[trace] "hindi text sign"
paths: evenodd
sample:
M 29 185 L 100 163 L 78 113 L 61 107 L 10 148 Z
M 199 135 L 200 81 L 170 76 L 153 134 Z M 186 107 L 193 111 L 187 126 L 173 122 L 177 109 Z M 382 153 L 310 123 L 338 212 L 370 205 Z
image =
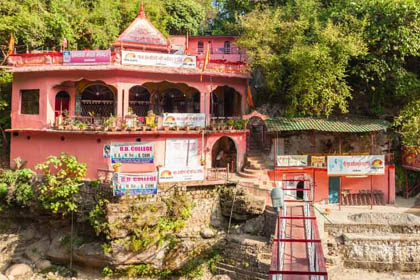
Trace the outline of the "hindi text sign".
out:
M 159 173 L 159 183 L 179 182 L 194 181 L 200 181 L 204 180 L 204 166 L 189 166 L 187 167 L 164 167 L 160 168 Z
M 90 50 L 86 51 L 63 51 L 63 65 L 88 65 L 109 64 L 111 61 L 111 50 Z
M 363 175 L 383 175 L 385 172 L 385 159 L 384 155 L 368 155 L 364 156 L 328 156 L 328 176 L 340 176 Z
M 190 68 L 196 68 L 196 57 L 194 56 L 181 55 L 158 53 L 139 52 L 131 51 L 122 51 L 122 65 L 130 65 L 153 66 L 175 67 Z

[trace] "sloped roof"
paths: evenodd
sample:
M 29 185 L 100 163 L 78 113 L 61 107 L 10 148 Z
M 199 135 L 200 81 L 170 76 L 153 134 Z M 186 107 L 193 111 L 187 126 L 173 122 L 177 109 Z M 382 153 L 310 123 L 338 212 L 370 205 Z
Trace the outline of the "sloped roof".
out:
M 145 49 L 163 51 L 168 52 L 166 51 L 170 50 L 171 45 L 170 41 L 158 30 L 154 26 L 151 22 L 147 19 L 144 11 L 142 2 L 141 2 L 138 14 L 134 21 L 129 25 L 127 29 L 123 32 L 113 44 L 114 47 L 120 47 L 132 49 Z
M 305 131 L 312 130 L 324 132 L 347 133 L 360 133 L 380 131 L 388 129 L 392 125 L 388 122 L 380 119 L 358 118 L 351 117 L 353 118 L 333 118 L 329 119 L 315 118 L 291 118 L 293 119 L 284 118 L 270 119 L 265 121 L 268 132 L 295 131 Z

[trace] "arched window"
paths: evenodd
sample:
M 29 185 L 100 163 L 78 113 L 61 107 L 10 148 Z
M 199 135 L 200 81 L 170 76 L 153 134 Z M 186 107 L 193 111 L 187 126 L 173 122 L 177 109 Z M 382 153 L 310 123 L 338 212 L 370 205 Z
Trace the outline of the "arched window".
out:
M 204 51 L 204 43 L 202 41 L 198 41 L 197 48 L 197 52 L 199 53 L 203 53 Z
M 224 44 L 224 54 L 230 54 L 231 52 L 230 41 L 225 41 Z
M 174 88 L 170 88 L 164 92 L 163 99 L 163 111 L 166 113 L 186 113 L 187 111 L 186 96 L 183 92 L 178 89 Z
M 135 86 L 130 89 L 129 94 L 129 105 L 132 111 L 138 116 L 147 116 L 147 112 L 150 110 L 150 94 L 147 89 L 141 86 Z

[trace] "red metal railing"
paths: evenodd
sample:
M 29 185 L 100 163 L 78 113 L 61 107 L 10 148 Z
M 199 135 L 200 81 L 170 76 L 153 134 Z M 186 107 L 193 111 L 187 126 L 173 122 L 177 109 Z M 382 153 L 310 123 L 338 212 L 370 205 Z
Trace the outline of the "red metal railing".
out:
M 271 280 L 282 280 L 285 275 L 306 276 L 312 280 L 327 280 L 328 276 L 322 248 L 314 209 L 312 205 L 312 200 L 313 184 L 311 180 L 306 178 L 298 181 L 304 181 L 307 186 L 300 188 L 285 188 L 283 183 L 290 182 L 295 182 L 298 180 L 283 180 L 276 186 L 282 188 L 282 192 L 283 208 L 277 219 L 276 226 L 275 237 L 272 248 L 272 260 L 269 274 Z M 294 243 L 306 243 L 306 253 L 308 264 L 308 270 L 294 269 L 294 266 L 290 264 L 287 266 L 284 265 L 285 255 L 285 243 L 291 244 L 288 246 L 293 246 Z M 286 238 L 286 222 L 288 219 L 290 222 L 302 220 L 304 225 L 304 238 L 295 237 L 292 230 L 292 236 Z M 287 216 L 287 201 L 302 202 L 303 216 Z M 290 196 L 290 191 L 303 191 L 303 200 L 295 198 L 290 200 L 286 200 L 283 196 Z M 289 256 L 289 260 L 293 260 L 295 256 Z

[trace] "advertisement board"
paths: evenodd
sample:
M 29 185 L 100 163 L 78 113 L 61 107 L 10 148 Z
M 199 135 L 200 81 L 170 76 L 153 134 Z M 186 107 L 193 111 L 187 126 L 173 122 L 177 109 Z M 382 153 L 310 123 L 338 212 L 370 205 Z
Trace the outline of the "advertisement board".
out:
M 205 114 L 203 113 L 164 113 L 163 124 L 163 126 L 167 126 L 172 127 L 176 126 L 181 127 L 189 126 L 192 127 L 199 127 L 204 128 L 205 126 Z
M 196 68 L 196 57 L 194 56 L 181 55 L 158 53 L 141 52 L 131 51 L 122 51 L 122 65 L 130 65 L 153 66 L 175 67 L 190 68 Z
M 324 156 L 311 156 L 311 167 L 321 168 L 325 168 L 326 166 L 326 157 Z
M 110 152 L 111 163 L 154 163 L 154 142 L 149 142 L 141 143 L 135 142 L 133 143 L 111 143 Z
M 187 167 L 161 167 L 159 170 L 159 183 L 181 182 L 192 181 L 200 181 L 204 180 L 204 166 L 189 166 Z
M 308 156 L 306 155 L 279 155 L 281 156 L 277 156 L 277 166 L 280 167 L 290 167 L 294 166 L 298 167 L 307 166 L 308 164 Z
M 122 196 L 126 194 L 132 195 L 136 195 L 157 194 L 157 172 L 150 172 L 152 173 L 134 174 L 115 173 L 113 179 L 113 190 L 114 196 Z
M 198 139 L 167 139 L 166 141 L 165 164 L 165 166 L 169 167 L 190 166 L 196 166 L 200 164 L 199 159 L 198 146 Z
M 88 65 L 109 64 L 111 61 L 111 50 L 89 50 L 85 51 L 63 51 L 63 65 Z
M 328 176 L 364 175 L 383 175 L 385 172 L 385 159 L 384 155 L 368 155 L 366 156 L 328 156 Z

